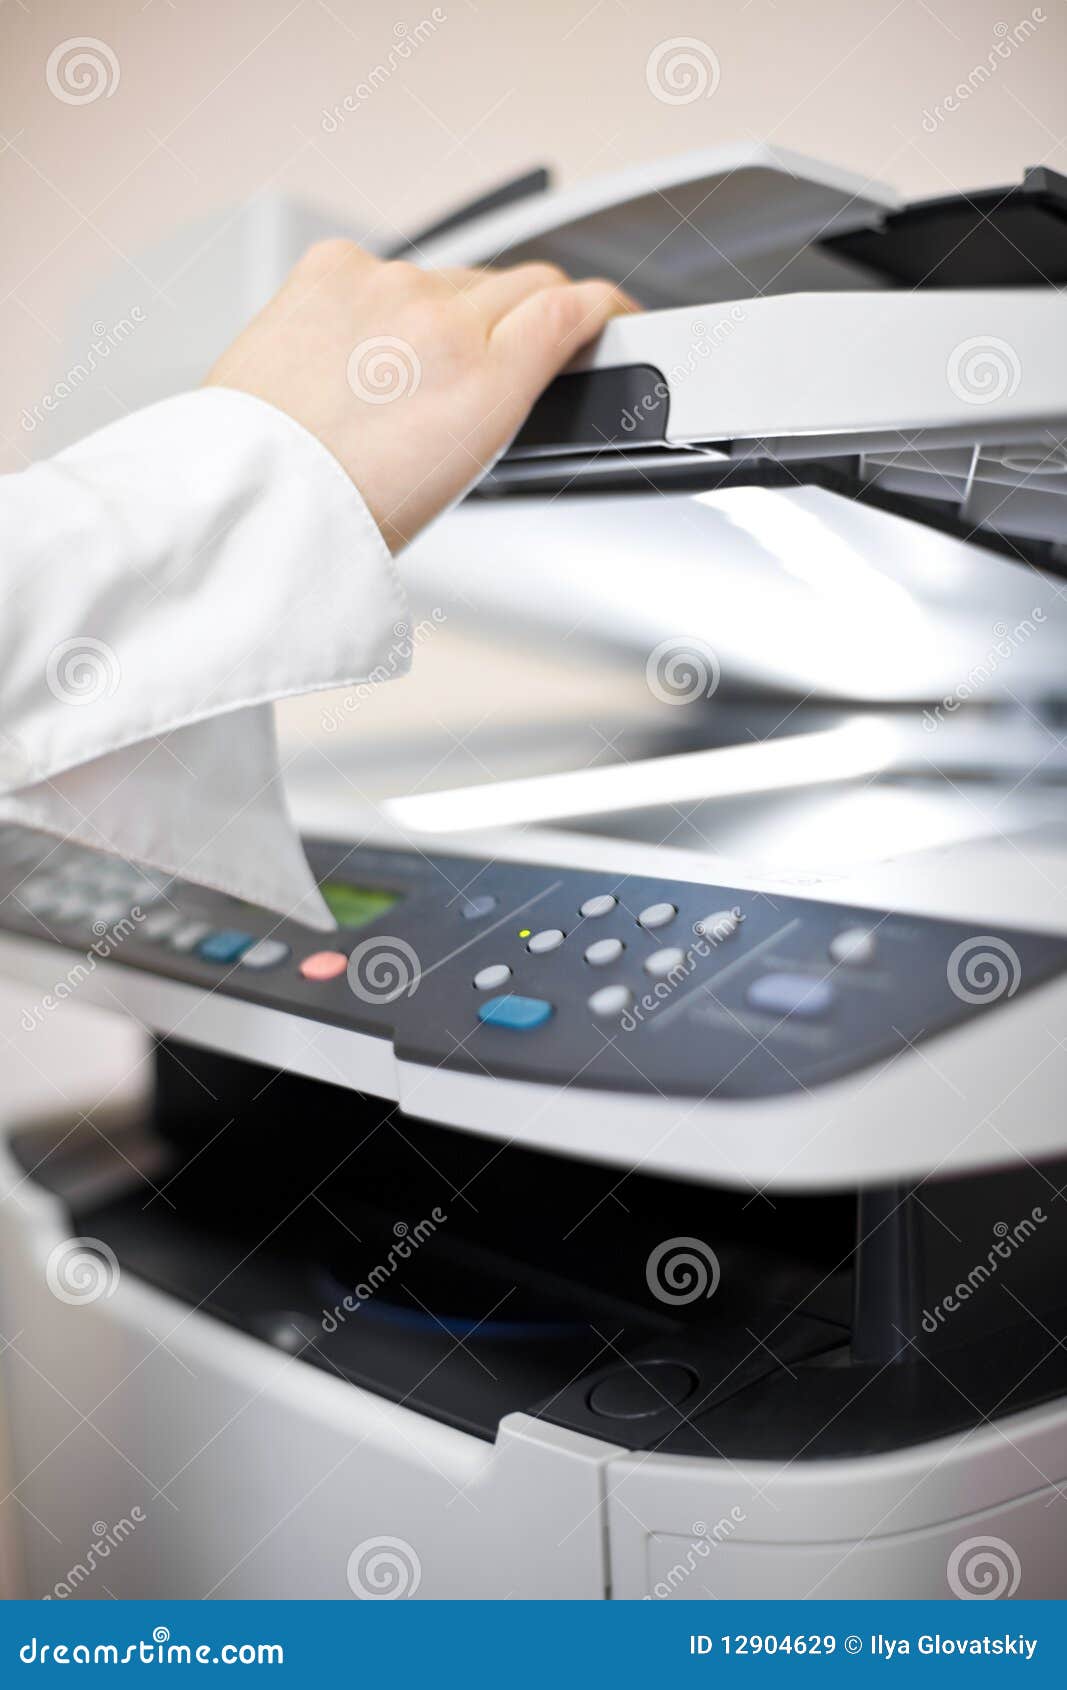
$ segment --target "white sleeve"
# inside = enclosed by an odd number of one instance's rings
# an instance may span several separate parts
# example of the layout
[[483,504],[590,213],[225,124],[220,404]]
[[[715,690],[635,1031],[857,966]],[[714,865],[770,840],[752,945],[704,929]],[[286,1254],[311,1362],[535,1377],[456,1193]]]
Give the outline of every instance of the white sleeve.
[[365,504],[339,463],[315,438],[279,410],[237,391],[212,387],[162,402],[99,431],[56,457],[0,481],[0,820],[24,823],[220,888],[325,929],[334,925],[315,885],[284,803],[270,704],[285,696],[403,672],[410,649],[405,598],[391,556]]

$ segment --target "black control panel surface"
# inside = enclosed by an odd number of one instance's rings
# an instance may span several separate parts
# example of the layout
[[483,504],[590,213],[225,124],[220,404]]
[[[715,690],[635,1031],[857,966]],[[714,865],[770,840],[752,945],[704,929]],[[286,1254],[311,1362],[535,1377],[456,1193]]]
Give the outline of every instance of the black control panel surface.
[[1001,930],[681,881],[311,841],[308,856],[340,925],[336,934],[318,934],[262,909],[22,830],[7,829],[0,840],[0,930],[80,953],[79,972],[57,957],[56,984],[40,1003],[70,996],[87,970],[124,968],[392,1041],[400,1058],[499,1078],[693,1098],[760,1098],[806,1089],[891,1056],[917,1041],[1002,1005],[1067,968],[1067,940],[1038,933]]

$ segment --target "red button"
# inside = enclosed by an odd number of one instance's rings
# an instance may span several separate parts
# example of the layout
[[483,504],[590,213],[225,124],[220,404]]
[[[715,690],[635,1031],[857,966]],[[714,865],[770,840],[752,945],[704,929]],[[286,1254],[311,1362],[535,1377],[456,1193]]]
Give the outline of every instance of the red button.
[[343,953],[335,951],[322,951],[308,956],[299,964],[299,971],[305,979],[316,982],[322,982],[331,980],[346,972],[349,958]]

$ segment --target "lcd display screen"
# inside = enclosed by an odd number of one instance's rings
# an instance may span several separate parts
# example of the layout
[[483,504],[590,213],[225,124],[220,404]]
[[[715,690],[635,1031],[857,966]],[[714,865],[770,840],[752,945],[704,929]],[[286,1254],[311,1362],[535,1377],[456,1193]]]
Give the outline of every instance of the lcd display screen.
[[372,888],[331,880],[323,883],[320,890],[331,913],[342,928],[356,929],[365,925],[393,908],[400,899],[401,894],[379,888]]

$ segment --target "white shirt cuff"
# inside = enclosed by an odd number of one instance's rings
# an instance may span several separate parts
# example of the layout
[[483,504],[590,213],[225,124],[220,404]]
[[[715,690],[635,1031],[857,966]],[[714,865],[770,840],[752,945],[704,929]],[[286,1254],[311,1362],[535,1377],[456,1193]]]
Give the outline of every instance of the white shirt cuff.
[[0,816],[105,847],[323,926],[333,925],[313,883],[284,804],[270,714],[257,707],[296,693],[355,684],[377,673],[402,674],[411,654],[406,602],[391,556],[357,489],[323,445],[283,413],[243,392],[212,387],[168,400],[103,429],[52,460],[0,481],[0,564],[9,603],[0,644]]

